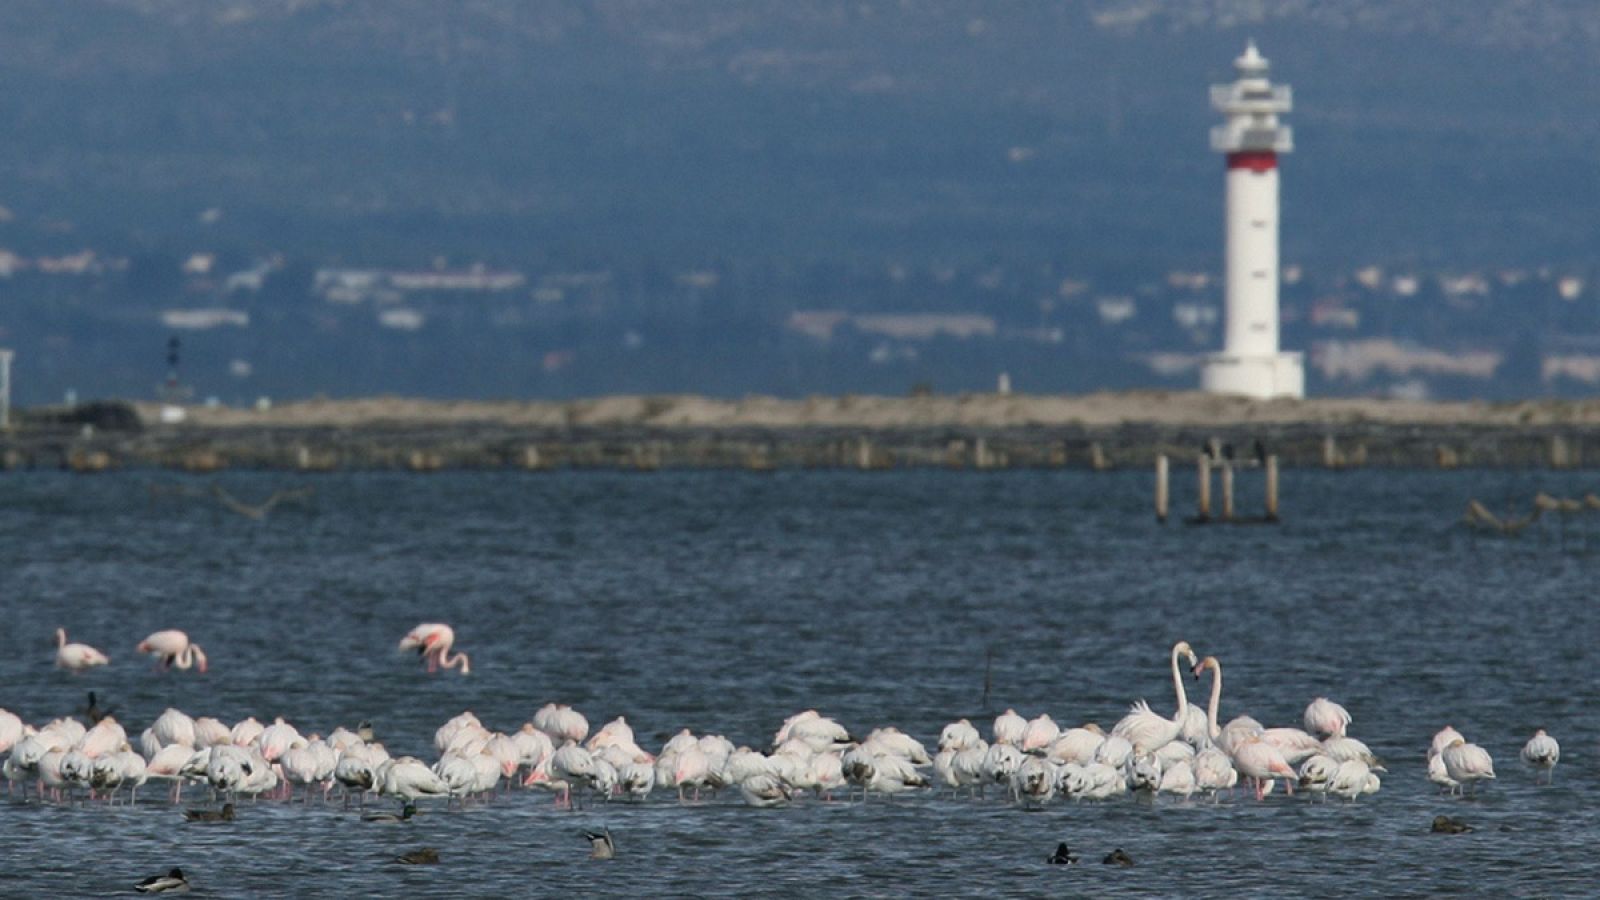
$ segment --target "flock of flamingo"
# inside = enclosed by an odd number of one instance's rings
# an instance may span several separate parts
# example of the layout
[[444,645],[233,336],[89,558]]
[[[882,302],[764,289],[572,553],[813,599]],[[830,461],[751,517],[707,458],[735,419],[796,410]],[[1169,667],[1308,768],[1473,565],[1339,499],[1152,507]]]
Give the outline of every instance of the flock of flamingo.
[[[658,790],[675,791],[679,802],[699,801],[703,792],[734,791],[747,805],[770,808],[841,791],[890,796],[937,786],[978,798],[995,788],[1019,806],[1038,807],[1057,799],[1105,800],[1128,795],[1214,798],[1244,782],[1260,801],[1281,781],[1286,792],[1351,801],[1378,791],[1385,768],[1365,743],[1346,734],[1352,718],[1341,705],[1319,696],[1307,706],[1301,727],[1267,727],[1245,715],[1218,723],[1223,668],[1214,656],[1199,659],[1186,641],[1171,647],[1170,668],[1178,708],[1167,718],[1141,700],[1107,732],[1094,723],[1063,729],[1044,713],[1030,720],[1008,708],[993,721],[988,739],[966,718],[943,727],[934,750],[894,727],[881,727],[858,739],[836,721],[809,709],[784,720],[766,751],[736,745],[725,737],[680,731],[653,754],[641,748],[625,718],[617,717],[592,733],[587,718],[567,706],[549,703],[513,732],[490,731],[469,711],[450,719],[434,733],[435,763],[389,754],[366,725],[307,735],[281,718],[265,726],[252,717],[233,725],[168,709],[132,742],[116,719],[104,716],[89,726],[65,717],[35,728],[0,708],[0,747],[8,794],[27,796],[31,784],[40,799],[136,800],[137,788],[152,781],[167,782],[174,804],[188,785],[209,787],[212,800],[241,796],[328,798],[339,787],[346,805],[373,796],[394,798],[407,808],[423,797],[462,803],[495,795],[508,785],[554,791],[557,805],[570,809],[585,797],[642,801]],[[1427,756],[1428,779],[1453,794],[1474,791],[1496,775],[1490,754],[1448,726],[1436,733]],[[426,622],[405,635],[398,648],[418,653],[430,672],[454,668],[470,672],[467,654],[453,653],[454,633],[448,625]],[[206,669],[206,654],[180,631],[160,631],[139,642],[138,651],[156,657],[159,668]],[[1540,729],[1521,751],[1523,762],[1551,779],[1561,752],[1556,741]],[[107,663],[106,656],[57,630],[58,665],[78,671]],[[1196,680],[1210,673],[1210,700],[1204,710],[1188,702],[1181,660]]]

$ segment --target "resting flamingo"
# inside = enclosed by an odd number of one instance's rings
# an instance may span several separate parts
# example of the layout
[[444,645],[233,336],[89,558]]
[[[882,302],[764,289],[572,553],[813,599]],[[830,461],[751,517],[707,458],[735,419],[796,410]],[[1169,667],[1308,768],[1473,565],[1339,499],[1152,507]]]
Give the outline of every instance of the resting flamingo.
[[438,623],[424,623],[413,628],[399,643],[399,651],[415,650],[427,663],[427,671],[431,673],[444,669],[459,667],[463,675],[470,674],[470,662],[467,654],[461,652],[451,657],[450,653],[454,640],[454,631],[449,625]]
[[[1521,752],[1521,757],[1525,764],[1546,773],[1549,781],[1553,781],[1553,771],[1560,757],[1560,744],[1541,727],[1526,744]],[[1537,773],[1534,781],[1537,783]]]
[[207,672],[207,658],[201,647],[191,642],[188,636],[181,630],[163,630],[151,634],[137,645],[136,650],[140,653],[148,654],[158,659],[160,670],[165,671],[174,666],[181,670],[186,670],[194,666],[202,673]]
[[64,628],[56,628],[58,648],[55,666],[79,673],[94,667],[106,665],[109,661],[107,656],[93,647],[82,643],[68,643]]
[[1458,792],[1464,793],[1467,785],[1472,785],[1475,794],[1479,780],[1491,780],[1495,778],[1492,759],[1486,750],[1475,744],[1467,743],[1462,737],[1456,737],[1442,750],[1440,755],[1449,778],[1459,783]]
[[1344,737],[1347,729],[1352,720],[1348,712],[1339,704],[1324,697],[1317,697],[1306,708],[1303,719],[1307,731],[1321,735],[1325,738]]

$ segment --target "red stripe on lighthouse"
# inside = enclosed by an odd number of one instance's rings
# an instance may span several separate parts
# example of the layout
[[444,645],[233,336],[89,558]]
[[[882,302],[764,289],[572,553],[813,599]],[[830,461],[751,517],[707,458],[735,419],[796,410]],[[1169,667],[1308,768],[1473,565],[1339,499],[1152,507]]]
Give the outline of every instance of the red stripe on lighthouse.
[[1263,173],[1276,168],[1276,153],[1272,151],[1240,151],[1227,154],[1226,159],[1228,169],[1247,169],[1256,173]]

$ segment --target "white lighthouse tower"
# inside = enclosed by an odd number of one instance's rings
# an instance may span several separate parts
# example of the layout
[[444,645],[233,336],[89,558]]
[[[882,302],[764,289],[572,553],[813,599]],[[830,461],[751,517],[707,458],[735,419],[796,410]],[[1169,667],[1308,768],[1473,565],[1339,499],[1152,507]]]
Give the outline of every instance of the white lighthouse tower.
[[1268,62],[1250,41],[1243,55],[1236,59],[1237,80],[1211,88],[1211,104],[1227,118],[1210,132],[1212,149],[1226,155],[1225,349],[1205,359],[1200,384],[1204,391],[1262,398],[1304,396],[1303,354],[1279,351],[1279,178],[1276,156],[1293,149],[1292,130],[1277,119],[1293,105],[1289,86],[1272,84],[1268,78]]

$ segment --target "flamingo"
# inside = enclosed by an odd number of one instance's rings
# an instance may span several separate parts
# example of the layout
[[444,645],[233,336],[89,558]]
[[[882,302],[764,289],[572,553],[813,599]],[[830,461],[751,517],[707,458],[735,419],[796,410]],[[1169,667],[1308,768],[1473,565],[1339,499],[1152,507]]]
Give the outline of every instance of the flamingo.
[[136,648],[137,652],[158,658],[158,668],[163,672],[174,666],[183,671],[196,666],[201,674],[207,671],[207,657],[200,646],[191,642],[188,636],[181,630],[163,630],[151,634],[138,644]]
[[1353,759],[1341,762],[1327,784],[1327,793],[1342,797],[1351,802],[1359,795],[1376,791],[1376,785],[1371,783],[1374,777],[1368,765],[1360,760]]
[[57,628],[55,633],[58,645],[56,657],[56,666],[76,673],[80,673],[94,667],[106,665],[109,661],[107,656],[93,647],[82,643],[68,643],[64,628]]
[[1476,792],[1476,781],[1495,778],[1492,759],[1486,750],[1477,745],[1465,742],[1463,738],[1457,737],[1440,752],[1448,777],[1461,784],[1459,789],[1463,792],[1467,783],[1474,783],[1474,792]]
[[24,735],[24,726],[22,720],[15,714],[0,707],[0,753],[8,752]]
[[829,717],[822,717],[811,710],[791,721],[778,733],[784,737],[776,742],[780,744],[789,739],[799,740],[807,745],[813,752],[824,753],[841,748],[855,740],[841,724]]
[[1329,738],[1345,736],[1345,732],[1352,719],[1349,713],[1339,704],[1324,697],[1317,697],[1306,708],[1303,719],[1307,731]]
[[1164,718],[1154,712],[1144,700],[1139,701],[1132,706],[1129,714],[1114,726],[1111,735],[1123,737],[1132,745],[1137,756],[1149,754],[1178,737],[1187,716],[1188,702],[1181,678],[1178,661],[1180,655],[1185,656],[1192,666],[1197,665],[1195,653],[1186,641],[1179,641],[1173,645],[1171,652],[1171,674],[1178,701],[1177,711],[1171,719]]
[[1042,751],[1053,743],[1060,734],[1060,729],[1047,713],[1040,716],[1028,722],[1020,747],[1025,752]]
[[995,719],[992,728],[993,743],[1000,744],[1006,744],[1020,747],[1028,727],[1028,720],[1016,713],[1014,709],[1008,708]]
[[961,719],[945,726],[941,732],[938,744],[939,751],[958,751],[977,746],[982,740],[981,736],[976,728],[966,719]]
[[1264,729],[1260,735],[1260,739],[1278,749],[1291,766],[1297,765],[1312,756],[1324,751],[1324,743],[1301,729],[1283,727]]
[[1194,793],[1198,786],[1192,763],[1187,760],[1181,760],[1163,768],[1161,779],[1157,789],[1161,793],[1172,794],[1185,799]]
[[1240,774],[1254,781],[1257,801],[1263,799],[1269,782],[1278,777],[1286,778],[1286,789],[1292,793],[1292,784],[1298,777],[1279,751],[1258,736],[1251,736],[1242,741],[1235,749],[1233,756],[1234,765]]
[[623,792],[631,799],[641,801],[647,799],[655,784],[655,765],[643,763],[630,763],[618,769],[618,783]]
[[533,727],[547,735],[552,742],[572,743],[581,743],[589,733],[589,723],[583,715],[567,705],[551,702],[537,710],[532,720]]
[[428,673],[459,667],[462,675],[470,674],[470,662],[467,654],[459,653],[452,657],[450,653],[455,637],[453,629],[448,625],[440,623],[424,623],[413,628],[399,643],[399,651],[416,650],[419,656],[426,660]]
[[1054,740],[1046,751],[1046,756],[1056,763],[1074,762],[1084,766],[1092,763],[1100,746],[1105,742],[1106,738],[1098,725],[1090,723],[1084,727],[1071,728],[1063,732]]
[[769,808],[789,803],[792,793],[790,787],[781,779],[774,775],[766,773],[755,773],[738,782],[738,786],[744,802],[750,806],[760,808]]
[[[1544,771],[1548,774],[1549,781],[1553,781],[1553,771],[1560,757],[1560,748],[1558,742],[1543,729],[1538,729],[1521,751],[1521,757],[1525,764]],[[1537,773],[1534,780],[1537,784]]]
[[1445,767],[1442,757],[1442,753],[1429,753],[1428,758],[1428,777],[1430,781],[1446,791],[1453,794],[1460,783],[1450,777]]
[[[1255,723],[1251,719],[1249,725],[1241,726],[1231,741],[1217,741],[1230,758],[1237,773],[1251,779],[1254,784],[1257,800],[1263,799],[1270,783],[1276,777],[1286,778],[1285,788],[1291,793],[1297,776],[1280,751],[1262,738],[1259,731],[1244,730]],[[1207,712],[1208,730],[1214,741],[1224,734],[1217,721],[1222,677],[1220,662],[1213,656],[1209,656],[1193,666],[1192,671],[1197,678],[1208,667],[1213,673],[1212,690]],[[1235,722],[1230,722],[1229,730],[1234,730]]]

